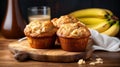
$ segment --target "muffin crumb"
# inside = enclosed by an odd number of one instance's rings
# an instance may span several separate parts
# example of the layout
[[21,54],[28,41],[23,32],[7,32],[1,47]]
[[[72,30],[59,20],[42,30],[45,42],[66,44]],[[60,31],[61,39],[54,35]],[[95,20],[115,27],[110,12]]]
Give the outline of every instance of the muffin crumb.
[[89,65],[95,65],[95,62],[90,62]]
[[[87,64],[92,65],[93,65],[93,66],[97,64],[103,64],[103,59],[101,58],[96,58],[95,61],[92,61]],[[86,64],[85,60],[81,59],[78,61],[78,64],[83,65],[81,64]]]
[[81,58],[78,62],[78,64],[85,64],[85,61],[82,59]]
[[100,64],[98,63],[102,64],[103,63],[103,59],[99,58],[96,58],[96,62],[94,63]]

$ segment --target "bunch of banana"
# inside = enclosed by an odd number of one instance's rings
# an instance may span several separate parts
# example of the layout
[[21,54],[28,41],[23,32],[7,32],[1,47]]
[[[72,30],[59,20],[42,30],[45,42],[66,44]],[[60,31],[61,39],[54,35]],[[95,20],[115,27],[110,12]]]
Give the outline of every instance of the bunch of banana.
[[84,18],[82,17],[86,18],[84,17],[90,17],[103,18],[108,18],[114,14],[109,10],[108,9],[96,8],[89,8],[87,9],[83,9],[75,11],[70,13],[69,15],[71,15],[77,18]]
[[104,34],[111,36],[115,36],[119,31],[119,23],[117,18],[117,20],[112,18],[114,16],[113,12],[107,9],[97,8],[90,8],[86,9],[83,9],[72,12],[68,15],[70,15],[75,17],[79,19],[78,20],[84,23],[87,27],[98,31],[99,33]]

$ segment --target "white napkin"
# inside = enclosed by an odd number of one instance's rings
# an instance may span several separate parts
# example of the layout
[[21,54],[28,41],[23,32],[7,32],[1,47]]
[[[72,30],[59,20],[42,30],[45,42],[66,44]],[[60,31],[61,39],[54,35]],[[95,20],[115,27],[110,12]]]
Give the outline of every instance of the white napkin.
[[93,50],[102,50],[106,51],[115,52],[120,51],[120,40],[119,39],[115,37],[111,37],[103,34],[101,34],[94,30],[90,29],[91,35],[91,37],[95,43],[95,45],[93,45]]

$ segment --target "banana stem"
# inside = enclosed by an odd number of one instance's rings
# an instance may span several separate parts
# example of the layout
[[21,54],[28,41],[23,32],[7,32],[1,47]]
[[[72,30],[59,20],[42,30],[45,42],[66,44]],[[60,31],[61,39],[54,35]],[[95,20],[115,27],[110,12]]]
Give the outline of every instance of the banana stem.
[[119,23],[119,18],[113,15],[114,16],[110,16],[112,17],[108,19],[109,23],[112,25],[117,22]]
[[120,19],[116,16],[115,16],[110,17],[116,21],[118,21]]
[[108,19],[111,19],[112,17],[112,16],[108,14],[104,16]]
[[113,25],[115,22],[115,20],[111,19],[110,19],[107,21],[111,24],[109,25]]
[[119,21],[116,21],[117,25],[119,25],[120,24]]

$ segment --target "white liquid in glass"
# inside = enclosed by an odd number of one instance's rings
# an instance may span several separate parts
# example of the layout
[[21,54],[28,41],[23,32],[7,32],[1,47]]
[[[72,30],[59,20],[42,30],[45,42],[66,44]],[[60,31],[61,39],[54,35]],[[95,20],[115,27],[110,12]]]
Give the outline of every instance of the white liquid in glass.
[[35,15],[33,16],[29,16],[29,21],[37,20],[41,21],[45,21],[50,20],[50,16],[48,15]]

